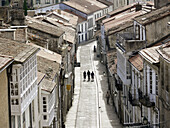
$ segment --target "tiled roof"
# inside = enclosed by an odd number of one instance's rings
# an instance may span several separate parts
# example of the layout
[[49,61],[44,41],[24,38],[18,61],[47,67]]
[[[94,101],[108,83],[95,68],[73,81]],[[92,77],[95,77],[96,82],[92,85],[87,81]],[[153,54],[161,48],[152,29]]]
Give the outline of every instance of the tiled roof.
[[76,33],[75,29],[74,29],[71,27],[72,25],[67,26],[67,25],[59,23],[57,22],[59,21],[55,21],[57,20],[49,17],[46,17],[46,19],[45,17],[43,21],[48,22],[50,24],[57,26],[62,29],[65,33],[63,37],[63,39],[71,43],[75,43],[75,33]]
[[67,9],[63,10],[78,17],[78,23],[80,23],[86,21],[87,19],[75,13],[74,12]]
[[170,15],[170,4],[167,6],[165,6],[159,9],[157,9],[151,12],[144,15],[138,17],[133,20],[135,20],[141,24],[144,25],[149,23],[153,23],[152,22],[166,16]]
[[[58,19],[56,18],[61,18],[59,17],[66,19],[64,18],[68,19],[68,23],[69,23],[76,27],[76,26],[78,22],[78,16],[72,14],[62,10],[56,10],[52,12],[48,15],[48,17],[52,17]],[[59,15],[56,15],[57,14]]]
[[160,63],[159,62],[159,55],[157,51],[155,50],[157,49],[161,46],[154,46],[156,47],[147,48],[140,51],[139,54],[146,60],[152,64]]
[[38,66],[38,71],[47,75],[46,76],[45,78],[51,80],[52,80],[56,77],[55,76],[59,71],[59,63],[58,63],[54,61],[52,61],[47,58],[41,57],[42,56],[37,56],[37,66],[38,64],[37,68]]
[[108,6],[110,6],[114,4],[109,1],[105,0],[96,0],[98,1]]
[[160,55],[162,57],[170,63],[170,41],[168,41],[168,42],[160,47],[159,46],[159,50],[158,48],[157,51]]
[[45,74],[40,72],[37,72],[37,81],[38,85],[39,85],[45,76]]
[[13,58],[12,57],[0,55],[0,73],[3,69],[4,68],[13,61]]
[[137,70],[142,71],[143,69],[143,61],[140,55],[138,54],[134,56],[129,59],[129,61]]
[[35,19],[28,17],[27,18],[28,21],[27,22],[28,28],[32,28],[42,32],[47,33],[51,35],[59,37],[63,34],[64,34],[64,31],[61,29],[53,25],[48,24],[44,22],[41,22]]
[[37,56],[40,56],[46,58],[50,60],[58,63],[59,64],[60,64],[62,59],[61,55],[49,50],[37,45],[32,43],[28,43],[28,45],[39,48],[40,50],[37,54]]
[[51,93],[55,87],[56,85],[56,83],[46,79],[43,79],[40,84],[41,86],[42,91],[43,90]]
[[145,12],[141,10],[141,11],[134,12],[136,11],[128,12],[130,11],[128,11],[122,14],[117,15],[114,17],[109,18],[104,20],[103,21],[105,28],[106,31],[114,27],[118,27],[117,26],[124,23],[128,21],[129,23],[129,21],[133,21],[134,16],[135,17],[143,14],[145,13],[147,12]]
[[31,56],[38,51],[39,51],[39,49],[31,46],[29,46],[23,43],[19,43],[13,40],[2,38],[0,38],[0,54],[4,55],[11,56],[13,57],[15,61],[23,63],[24,62]]
[[97,1],[93,0],[68,0],[70,1],[66,1],[62,3],[65,4],[82,12],[86,14],[90,14],[102,9],[107,8],[107,6]]

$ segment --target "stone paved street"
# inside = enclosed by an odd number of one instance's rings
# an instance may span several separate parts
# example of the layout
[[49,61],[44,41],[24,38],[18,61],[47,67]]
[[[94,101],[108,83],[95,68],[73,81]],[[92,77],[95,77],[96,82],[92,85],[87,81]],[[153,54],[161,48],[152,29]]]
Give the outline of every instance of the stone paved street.
[[[65,124],[66,128],[119,128],[123,127],[120,124],[116,114],[115,115],[114,109],[110,100],[110,105],[107,105],[105,95],[106,97],[107,88],[108,90],[107,78],[104,74],[105,70],[105,66],[99,62],[98,58],[96,57],[96,53],[93,52],[93,49],[94,45],[97,45],[95,40],[93,42],[79,46],[78,48],[77,55],[77,61],[81,63],[81,67],[76,67],[75,70],[75,90],[73,104],[69,111],[67,115],[66,122]],[[83,79],[83,71],[88,71],[86,70],[93,71],[94,73],[94,81],[87,81],[87,77],[85,82]]]

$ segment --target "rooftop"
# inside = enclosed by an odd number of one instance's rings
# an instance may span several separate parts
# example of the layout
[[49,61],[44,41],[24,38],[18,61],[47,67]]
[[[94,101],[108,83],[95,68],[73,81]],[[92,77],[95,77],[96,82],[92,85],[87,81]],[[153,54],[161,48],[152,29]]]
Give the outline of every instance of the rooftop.
[[57,19],[52,18],[48,17],[45,17],[43,21],[44,21],[55,26],[57,26],[62,29],[65,33],[63,37],[63,39],[71,43],[75,43],[75,38],[76,30],[70,26],[72,26],[73,25],[68,25],[59,23]]
[[61,55],[49,50],[37,45],[32,43],[28,43],[28,45],[39,48],[40,50],[37,54],[37,56],[43,57],[49,59],[47,60],[53,61],[59,64],[61,64],[62,57],[61,56]]
[[137,70],[142,71],[143,69],[143,61],[140,55],[138,54],[134,56],[129,59],[129,61]]
[[0,72],[2,72],[4,68],[6,68],[13,60],[13,58],[9,56],[0,55]]
[[110,6],[114,4],[113,3],[109,1],[105,0],[96,0],[98,1],[106,5],[106,6]]
[[11,56],[13,57],[15,61],[22,63],[24,63],[28,58],[34,54],[39,51],[39,49],[31,46],[25,45],[27,44],[17,42],[13,40],[2,38],[0,38],[0,54],[4,55]]
[[[133,11],[128,10],[128,11],[125,12],[114,16],[115,17],[108,18],[102,21],[102,23],[103,23],[105,27],[105,31],[106,31],[115,27],[117,27],[117,26],[126,22],[133,21],[133,17],[134,18],[138,16],[146,13],[145,11],[141,10],[136,12],[135,10]],[[131,26],[131,24],[128,24],[128,26]]]
[[162,57],[170,63],[170,41],[168,41],[168,42],[160,47],[159,46],[159,50],[158,48],[157,51],[160,55]]
[[166,16],[170,14],[170,5],[166,6],[165,6],[159,9],[157,9],[151,12],[144,15],[138,17],[133,20],[135,20],[141,24],[144,25],[151,23],[154,21],[155,21]]
[[161,46],[155,46],[153,47],[147,48],[140,51],[139,54],[146,60],[152,64],[160,63],[159,62],[159,55],[157,51],[155,50],[157,49]]
[[63,10],[69,13],[78,17],[78,23],[80,23],[87,20],[87,19],[75,13],[74,12],[67,9]]
[[60,18],[67,19],[68,20],[68,24],[69,23],[76,27],[76,26],[78,22],[78,16],[72,14],[67,12],[67,11],[60,10],[56,10],[48,14],[48,17],[52,17],[55,18],[55,16],[57,20],[57,17],[62,17]]
[[64,34],[64,31],[61,29],[53,25],[48,24],[44,22],[41,22],[33,18],[29,17],[27,17],[27,22],[28,28],[32,28],[42,32],[47,33],[51,35],[59,37],[63,34]]
[[37,72],[37,81],[38,85],[39,85],[45,76],[45,74],[40,72]]
[[49,80],[53,80],[58,72],[59,72],[59,65],[60,67],[59,63],[58,63],[55,61],[50,60],[46,57],[43,57],[38,55],[37,57],[38,71],[39,72],[46,74],[46,77],[45,78]]
[[95,0],[71,0],[67,1],[64,1],[63,4],[65,4],[82,12],[86,14],[90,14],[97,11],[102,9],[107,8],[107,6]]
[[56,85],[56,83],[51,81],[47,79],[43,79],[40,84],[41,84],[41,89],[43,90],[51,93],[55,87]]

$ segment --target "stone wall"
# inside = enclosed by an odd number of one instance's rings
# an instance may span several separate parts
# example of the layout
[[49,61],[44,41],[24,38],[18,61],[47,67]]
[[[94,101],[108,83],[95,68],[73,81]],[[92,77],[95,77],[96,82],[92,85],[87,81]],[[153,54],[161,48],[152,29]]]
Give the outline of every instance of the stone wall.
[[9,106],[8,101],[8,83],[6,70],[4,70],[4,71],[0,73],[0,104],[1,102],[0,109],[0,127],[3,128],[9,128],[9,112],[8,108],[9,110],[8,104]]
[[151,44],[155,42],[168,35],[169,33],[169,29],[167,25],[168,21],[169,23],[170,17],[168,16],[167,16],[163,18],[155,21],[151,23],[146,25],[146,35],[147,45]]

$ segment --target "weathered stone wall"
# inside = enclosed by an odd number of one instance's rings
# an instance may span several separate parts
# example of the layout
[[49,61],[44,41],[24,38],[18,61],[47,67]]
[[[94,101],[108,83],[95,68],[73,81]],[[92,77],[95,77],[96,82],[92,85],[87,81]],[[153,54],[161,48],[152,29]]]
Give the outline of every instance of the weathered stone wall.
[[9,110],[8,103],[8,83],[6,70],[4,70],[4,71],[0,73],[0,104],[1,102],[0,109],[0,127],[3,128],[9,128],[9,112],[8,108]]
[[7,22],[9,18],[9,10],[8,12],[9,7],[0,7],[0,19],[3,19],[5,23],[6,22]]
[[25,43],[27,40],[27,28],[17,28],[15,32],[15,40],[20,41]]
[[151,23],[152,24],[147,24],[146,27],[146,35],[147,45],[151,44],[159,40],[169,34],[169,29],[167,25],[167,24],[170,20],[170,16],[167,16],[161,19]]
[[11,9],[10,11],[11,21],[11,25],[16,26],[20,26],[25,25],[25,18],[23,9]]
[[30,35],[31,36],[34,38],[38,38],[36,39],[40,41],[36,42],[36,44],[48,49],[52,51],[56,52],[60,54],[61,52],[60,48],[58,46],[58,41],[59,41],[58,37],[55,37],[49,34],[36,30],[32,28],[28,28],[28,32]]
[[0,32],[0,37],[1,37],[13,40],[15,39],[15,35],[14,31],[7,31],[3,32]]
[[126,28],[118,32],[116,32],[108,36],[108,38],[109,44],[111,49],[115,49],[116,47],[115,46],[117,37],[117,33],[123,33],[128,32],[133,33],[133,26]]
[[168,0],[154,0],[154,4],[155,8],[160,8],[166,5],[166,4],[170,3],[170,1]]

